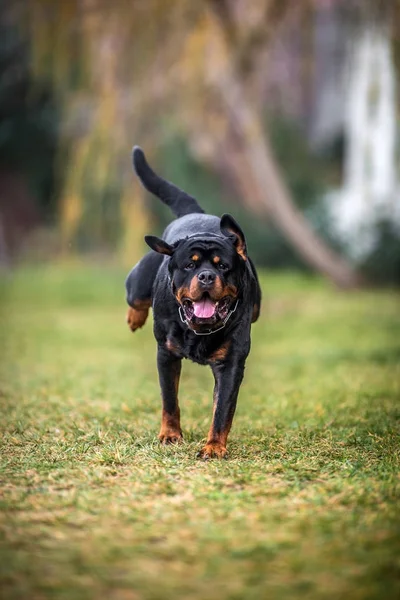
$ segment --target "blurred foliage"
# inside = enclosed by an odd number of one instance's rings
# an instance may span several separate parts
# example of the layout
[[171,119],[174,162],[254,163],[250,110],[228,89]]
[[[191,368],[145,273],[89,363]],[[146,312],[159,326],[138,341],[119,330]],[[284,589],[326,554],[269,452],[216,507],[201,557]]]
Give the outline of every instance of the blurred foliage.
[[326,189],[327,183],[327,175],[330,166],[329,162],[312,153],[307,142],[306,134],[295,122],[289,121],[283,117],[276,116],[271,118],[267,125],[269,129],[270,136],[275,155],[285,176],[286,181],[295,199],[298,206],[304,210],[314,205]]
[[[168,179],[173,181],[198,199],[202,207],[208,212],[219,215],[230,211],[238,220],[244,229],[252,256],[257,264],[273,268],[290,268],[308,269],[298,256],[292,246],[285,238],[267,219],[254,215],[243,206],[234,188],[228,184],[224,186],[220,178],[215,175],[212,170],[192,158],[185,139],[177,137],[170,137],[161,145],[157,159],[158,169]],[[271,119],[270,128],[271,140],[279,163],[296,203],[305,213],[321,236],[335,246],[339,247],[330,230],[326,207],[321,201],[329,173],[337,167],[332,161],[320,158],[311,152],[301,131],[296,124],[281,117]],[[158,200],[148,195],[150,209],[154,217],[155,233],[160,234],[171,219],[171,212]]]
[[[47,220],[53,220],[59,232],[59,244],[66,253],[99,251],[119,254],[129,265],[139,258],[144,248],[143,235],[150,232],[160,233],[172,215],[158,200],[146,195],[131,172],[130,150],[133,143],[141,143],[158,172],[198,198],[205,210],[217,214],[232,212],[243,225],[255,262],[273,268],[307,268],[292,246],[268,220],[250,212],[251,203],[242,197],[228,172],[215,168],[212,159],[229,152],[229,121],[210,90],[225,57],[217,38],[215,25],[207,14],[207,3],[153,0],[143,3],[109,5],[101,0],[52,3],[45,0],[35,0],[31,2],[2,0],[0,24],[0,167],[18,171],[28,182],[34,200]],[[317,155],[309,149],[306,134],[297,123],[270,109],[264,125],[278,163],[295,202],[320,235],[334,247],[343,250],[333,237],[325,204],[321,200],[326,188],[339,182],[342,160],[342,147]],[[263,85],[261,64],[266,64],[269,39],[291,4],[271,1],[253,4],[241,20],[239,3],[234,27],[240,40],[237,60],[244,69],[250,97],[259,98]],[[395,233],[386,231],[379,236],[379,243],[364,265],[365,271],[377,280],[399,281],[400,249]],[[252,30],[258,10],[260,19],[260,28]],[[214,145],[209,156],[203,149]]]
[[1,169],[18,173],[26,182],[31,193],[34,198],[43,218],[48,220],[54,213],[55,160],[57,156],[60,115],[50,80],[33,76],[30,70],[30,47],[15,24],[9,21],[1,10],[6,4],[3,0],[0,5],[0,161]]
[[393,283],[400,284],[400,232],[394,227],[393,223],[387,220],[383,220],[378,224],[377,231],[377,240],[375,246],[363,262],[362,267],[365,273],[374,281],[381,284],[386,283]]
[[[224,186],[220,179],[210,169],[193,159],[184,138],[170,137],[161,145],[157,159],[158,170],[181,187],[199,199],[202,206],[207,212],[220,215],[226,212],[231,212],[243,226],[252,256],[257,264],[273,269],[293,269],[310,270],[298,256],[292,246],[276,228],[266,220],[254,215],[244,208],[234,189],[229,186]],[[328,181],[333,181],[340,167],[338,160],[340,153],[332,152],[317,155],[312,153],[307,144],[305,138],[297,124],[278,117],[270,122],[270,131],[273,147],[283,173],[297,204],[304,212],[316,231],[333,247],[341,251],[346,250],[337,237],[333,234],[327,204],[321,200]],[[393,224],[387,221],[382,221],[379,226],[376,244],[361,266],[364,273],[369,279],[378,283],[400,283],[400,237]],[[153,216],[153,233],[160,235],[171,219],[170,210],[148,193],[146,201]]]

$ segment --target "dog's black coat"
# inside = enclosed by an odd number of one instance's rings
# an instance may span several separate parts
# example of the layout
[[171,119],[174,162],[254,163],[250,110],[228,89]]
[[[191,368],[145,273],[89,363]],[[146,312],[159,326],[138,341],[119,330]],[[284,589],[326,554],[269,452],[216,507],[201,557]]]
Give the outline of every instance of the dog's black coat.
[[227,438],[235,410],[238,393],[243,376],[245,361],[250,349],[250,326],[259,316],[261,293],[255,268],[247,254],[245,238],[239,226],[231,216],[225,215],[221,218],[205,214],[196,200],[156,175],[149,166],[141,149],[135,146],[133,153],[134,167],[144,186],[169,206],[178,218],[167,227],[161,239],[151,236],[144,238],[152,250],[133,268],[126,280],[127,301],[131,308],[127,318],[133,330],[143,325],[151,302],[154,316],[154,334],[158,344],[157,360],[163,403],[163,418],[159,439],[166,443],[180,440],[181,434],[177,394],[182,358],[188,358],[197,363],[211,366],[215,378],[214,399],[214,416],[207,443],[200,454],[205,458],[225,455]]

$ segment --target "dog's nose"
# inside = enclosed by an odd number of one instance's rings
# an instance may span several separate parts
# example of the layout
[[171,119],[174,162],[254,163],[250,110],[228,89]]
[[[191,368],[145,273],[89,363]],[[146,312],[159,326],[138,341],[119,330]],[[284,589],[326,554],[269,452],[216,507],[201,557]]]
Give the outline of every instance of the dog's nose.
[[198,274],[198,279],[201,285],[205,287],[208,286],[212,285],[215,281],[216,276],[215,275],[212,271],[208,270],[205,270]]

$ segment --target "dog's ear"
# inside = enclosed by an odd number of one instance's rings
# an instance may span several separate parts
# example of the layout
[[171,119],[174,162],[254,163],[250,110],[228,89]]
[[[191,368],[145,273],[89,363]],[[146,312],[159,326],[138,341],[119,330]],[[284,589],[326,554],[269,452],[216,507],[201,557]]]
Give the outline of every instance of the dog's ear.
[[243,232],[238,224],[232,216],[228,214],[224,214],[221,218],[220,227],[221,231],[224,235],[229,237],[234,236],[234,244],[237,252],[243,260],[247,260],[247,253],[245,237]]
[[171,257],[176,249],[160,238],[153,236],[145,236],[145,241],[151,249],[159,253],[167,255]]

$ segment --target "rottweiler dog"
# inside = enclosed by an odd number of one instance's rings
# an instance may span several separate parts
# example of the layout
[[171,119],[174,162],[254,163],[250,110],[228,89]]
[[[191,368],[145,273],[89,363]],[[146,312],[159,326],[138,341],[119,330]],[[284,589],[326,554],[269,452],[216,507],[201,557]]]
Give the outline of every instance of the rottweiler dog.
[[162,419],[159,440],[164,444],[179,442],[182,438],[178,392],[182,358],[187,358],[202,365],[210,365],[214,376],[213,417],[206,444],[198,454],[202,459],[226,457],[227,440],[235,411],[239,389],[243,377],[245,362],[250,350],[250,335],[251,323],[256,321],[260,312],[261,293],[256,270],[248,255],[244,233],[231,215],[225,214],[220,218],[205,213],[194,198],[154,173],[148,164],[141,148],[135,147],[133,151],[133,166],[144,187],[168,205],[177,218],[165,230],[162,238],[146,235],[145,240],[151,249],[129,273],[126,282],[128,308],[127,321],[132,331],[144,326],[151,305],[154,318],[154,334],[158,345],[157,362],[162,400]]

